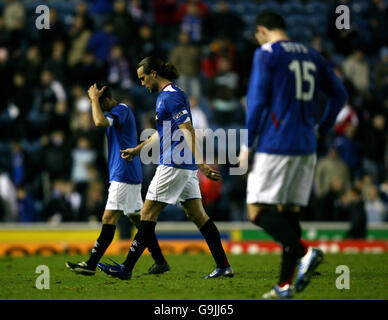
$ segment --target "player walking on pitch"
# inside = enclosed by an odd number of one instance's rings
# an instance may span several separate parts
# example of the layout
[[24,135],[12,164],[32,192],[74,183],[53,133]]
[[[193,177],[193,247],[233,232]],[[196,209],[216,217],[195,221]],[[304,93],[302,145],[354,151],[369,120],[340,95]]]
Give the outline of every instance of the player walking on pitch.
[[[201,159],[196,156],[195,136],[191,121],[191,114],[188,100],[184,92],[172,83],[178,76],[178,72],[174,66],[155,57],[147,57],[140,62],[137,67],[137,73],[142,85],[146,87],[150,92],[159,92],[156,104],[156,132],[147,140],[135,147],[122,150],[122,157],[129,160],[134,159],[145,146],[160,142],[160,161],[153,179],[150,184],[144,205],[141,211],[141,219],[138,231],[133,241],[127,257],[124,263],[120,265],[97,264],[100,269],[110,275],[123,279],[130,279],[134,266],[144,250],[148,245],[150,240],[156,240],[155,228],[158,217],[167,204],[173,204],[180,202],[188,218],[194,222],[206,240],[217,266],[215,270],[204,278],[213,278],[221,276],[232,277],[234,274],[223,249],[218,229],[206,213],[202,205],[197,172],[198,168],[209,178],[215,180],[221,179],[220,173],[209,166],[201,163]],[[182,143],[191,148],[180,164],[177,159],[181,154]],[[184,132],[178,140],[179,132]]]
[[[328,65],[316,51],[304,45],[290,40],[285,31],[285,22],[281,16],[272,12],[263,12],[257,17],[255,36],[261,46],[254,52],[253,63],[247,97],[247,106],[246,127],[248,131],[248,139],[247,146],[243,147],[240,156],[240,163],[246,163],[250,153],[255,152],[252,170],[248,175],[247,188],[247,208],[249,219],[255,224],[261,227],[283,247],[279,282],[272,290],[264,294],[263,299],[293,297],[294,289],[292,285],[294,271],[299,261],[299,266],[295,282],[295,292],[301,292],[309,284],[311,276],[323,258],[323,251],[312,247],[306,247],[300,240],[302,232],[298,215],[301,206],[306,206],[310,195],[316,161],[316,134],[325,135],[335,122],[336,117],[346,100],[347,94],[342,84]],[[329,98],[324,115],[317,126],[315,126],[315,115],[317,108],[317,96],[321,88]],[[257,149],[253,150],[256,141]]]
[[[88,92],[92,107],[92,114],[94,122],[97,127],[105,127],[107,131],[108,143],[108,160],[110,187],[106,206],[102,219],[102,227],[101,232],[92,250],[88,261],[77,263],[66,262],[66,266],[75,272],[85,275],[94,275],[98,263],[112,241],[114,236],[117,222],[122,213],[126,214],[135,225],[139,224],[140,217],[139,212],[143,205],[141,194],[142,172],[141,165],[139,157],[134,158],[130,163],[121,157],[120,149],[130,146],[133,147],[137,145],[137,135],[135,119],[130,107],[113,99],[109,88],[105,86],[104,87],[94,84],[89,88]],[[170,269],[163,256],[157,242],[150,242],[148,248],[156,263],[149,269],[148,273],[153,274],[162,273]]]

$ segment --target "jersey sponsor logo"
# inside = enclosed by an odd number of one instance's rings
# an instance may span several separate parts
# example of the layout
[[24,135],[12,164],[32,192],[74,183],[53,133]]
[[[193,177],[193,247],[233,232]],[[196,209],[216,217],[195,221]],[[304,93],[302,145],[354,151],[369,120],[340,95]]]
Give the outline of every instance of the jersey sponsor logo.
[[177,114],[173,116],[173,119],[176,120],[182,116],[188,113],[187,110],[183,110],[177,113]]

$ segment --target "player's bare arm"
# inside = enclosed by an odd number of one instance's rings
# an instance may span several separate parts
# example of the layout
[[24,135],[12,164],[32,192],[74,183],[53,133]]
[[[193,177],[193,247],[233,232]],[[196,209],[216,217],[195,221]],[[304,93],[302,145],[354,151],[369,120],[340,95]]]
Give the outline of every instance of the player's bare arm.
[[222,178],[221,174],[218,170],[214,169],[208,165],[203,163],[202,151],[197,144],[195,137],[195,131],[191,123],[192,122],[186,122],[178,125],[179,129],[183,132],[185,140],[191,151],[194,156],[195,161],[198,167],[206,177],[212,180],[217,181],[221,180]]
[[124,150],[120,150],[122,158],[127,160],[130,161],[135,157],[139,155],[142,149],[143,148],[147,145],[151,144],[151,145],[159,141],[159,136],[158,132],[156,132],[152,135],[146,140],[135,147],[133,148],[128,148]]
[[100,91],[97,87],[97,85],[95,82],[88,90],[89,99],[90,99],[92,107],[92,114],[93,120],[96,126],[99,127],[107,127],[109,126],[109,122],[106,118],[102,111],[99,101],[99,99],[106,87],[104,86]]

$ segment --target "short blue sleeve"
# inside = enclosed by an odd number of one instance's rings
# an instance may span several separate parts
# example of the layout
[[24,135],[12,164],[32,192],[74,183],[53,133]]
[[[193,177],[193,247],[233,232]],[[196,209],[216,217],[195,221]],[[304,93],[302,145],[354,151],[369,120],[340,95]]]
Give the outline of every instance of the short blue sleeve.
[[191,120],[190,117],[189,113],[186,106],[186,101],[184,97],[180,94],[178,93],[172,93],[174,94],[170,94],[166,100],[166,105],[168,109],[168,110],[171,115],[173,123],[177,125],[184,123]]
[[108,113],[106,113],[106,116],[112,119],[113,119],[113,126],[116,127],[120,127],[123,125],[127,118],[128,117],[129,107],[121,104],[120,104],[115,107]]

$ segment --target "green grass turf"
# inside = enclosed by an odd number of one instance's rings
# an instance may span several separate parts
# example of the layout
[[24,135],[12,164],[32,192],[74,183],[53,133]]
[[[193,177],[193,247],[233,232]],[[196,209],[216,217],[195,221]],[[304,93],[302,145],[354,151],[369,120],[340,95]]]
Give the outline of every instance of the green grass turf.
[[[0,299],[130,299],[153,300],[198,300],[217,299],[244,300],[261,299],[261,295],[272,287],[277,280],[280,260],[280,255],[229,255],[229,260],[235,271],[235,277],[231,279],[227,278],[202,280],[201,277],[211,272],[215,268],[211,255],[201,254],[195,255],[167,255],[166,257],[172,269],[169,273],[161,275],[142,275],[153,262],[149,255],[142,256],[135,268],[132,279],[128,281],[123,281],[110,277],[98,270],[95,276],[84,276],[75,274],[65,267],[65,261],[77,262],[84,260],[86,256],[70,256],[62,255],[47,257],[10,257],[0,258]],[[326,254],[324,261],[317,270],[322,274],[313,277],[312,281],[305,291],[296,295],[294,299],[388,299],[388,254]],[[35,286],[36,278],[40,275],[35,272],[37,265],[47,265],[50,270],[50,290],[38,290]],[[350,290],[338,290],[335,285],[336,279],[339,275],[335,272],[338,265],[347,265],[350,270]],[[124,259],[124,255],[113,258],[120,262]]]

